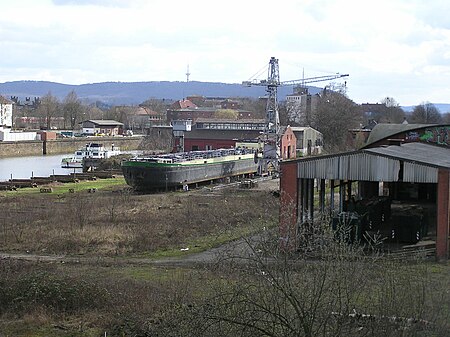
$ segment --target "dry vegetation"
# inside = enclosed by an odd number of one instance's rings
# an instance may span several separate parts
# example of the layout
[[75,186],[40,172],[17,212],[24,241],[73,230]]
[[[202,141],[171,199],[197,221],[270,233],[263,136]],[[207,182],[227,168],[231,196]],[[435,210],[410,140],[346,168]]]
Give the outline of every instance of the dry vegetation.
[[[0,205],[4,211],[0,223],[0,237],[1,251],[35,254],[85,254],[83,262],[32,262],[5,258],[0,261],[0,336],[104,336],[170,336],[196,337],[233,336],[362,336],[447,336],[450,316],[449,264],[436,264],[421,260],[411,262],[393,261],[380,256],[368,259],[360,247],[337,241],[327,225],[318,229],[308,249],[321,258],[311,260],[300,254],[286,255],[278,250],[277,231],[264,231],[256,245],[248,241],[251,254],[232,259],[234,252],[222,251],[222,255],[212,262],[180,267],[147,263],[133,257],[148,257],[177,254],[184,247],[200,250],[275,225],[278,218],[278,200],[267,190],[226,190],[215,192],[179,192],[143,195],[133,194],[122,186],[90,193],[83,191],[53,195],[0,195]],[[118,256],[118,259],[96,259],[102,256]]]
[[258,230],[261,226],[274,225],[278,214],[278,200],[267,191],[258,191],[230,190],[206,194],[201,192],[191,193],[180,192],[142,195],[134,194],[124,187],[111,191],[99,190],[93,194],[83,191],[72,194],[26,196],[28,195],[2,197],[0,203],[4,211],[0,219],[0,240],[2,251],[57,254],[79,254],[122,255],[152,253],[189,246],[203,246],[207,248],[224,241],[224,235],[236,236]]

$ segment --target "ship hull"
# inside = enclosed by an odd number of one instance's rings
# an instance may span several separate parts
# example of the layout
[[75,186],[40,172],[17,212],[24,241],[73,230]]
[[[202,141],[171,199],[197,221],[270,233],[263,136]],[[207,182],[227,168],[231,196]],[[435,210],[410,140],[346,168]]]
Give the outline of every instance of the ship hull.
[[152,163],[140,162],[126,162],[122,163],[122,168],[125,179],[128,185],[132,186],[134,189],[143,191],[164,190],[180,188],[185,184],[192,184],[210,181],[222,178],[257,173],[257,165],[253,158],[215,163],[188,165],[173,165],[169,164],[165,165]]

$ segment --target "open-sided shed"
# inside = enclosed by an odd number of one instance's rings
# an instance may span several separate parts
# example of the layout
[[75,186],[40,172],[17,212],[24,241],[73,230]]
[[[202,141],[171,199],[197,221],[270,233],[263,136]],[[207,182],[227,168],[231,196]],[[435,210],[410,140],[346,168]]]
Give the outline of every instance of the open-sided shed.
[[[370,217],[364,221],[371,226],[376,222],[375,217],[371,219],[372,214],[380,214],[379,219],[380,225],[384,224],[392,214],[391,206],[395,209],[396,217],[391,224],[393,234],[395,229],[397,242],[401,233],[417,233],[417,238],[408,241],[420,241],[423,236],[431,237],[436,243],[436,255],[438,259],[447,259],[449,255],[449,231],[450,221],[449,214],[450,148],[429,143],[413,142],[395,145],[367,148],[356,151],[282,162],[281,167],[281,210],[280,233],[288,247],[295,249],[298,239],[297,232],[302,224],[313,221],[315,215],[329,212],[330,215],[354,211],[355,207],[364,205],[364,213]],[[374,211],[369,207],[387,204],[387,211]],[[416,223],[427,221],[427,229],[411,228]],[[314,196],[318,194],[319,205],[315,207]],[[417,216],[421,217],[421,221],[415,221]],[[417,213],[418,209],[425,211]]]

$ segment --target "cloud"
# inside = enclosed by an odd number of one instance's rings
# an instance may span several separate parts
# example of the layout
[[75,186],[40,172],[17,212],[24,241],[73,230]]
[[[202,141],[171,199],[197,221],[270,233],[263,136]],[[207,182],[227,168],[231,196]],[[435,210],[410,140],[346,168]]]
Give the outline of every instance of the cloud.
[[183,1],[151,0],[76,0],[24,0],[4,2],[0,19],[0,47],[2,51],[0,81],[20,79],[53,80],[76,84],[87,82],[115,81],[184,80],[187,63],[191,64],[191,80],[240,83],[266,65],[271,55],[280,59],[280,77],[284,80],[299,79],[304,71],[307,78],[336,72],[349,73],[348,81],[350,98],[359,101],[378,101],[387,95],[411,105],[420,97],[428,95],[443,101],[448,93],[443,88],[450,72],[450,27],[446,15],[450,9],[447,1],[393,0],[364,1],[350,0],[287,0],[275,5],[272,0],[229,0],[217,7],[199,0]]
[[130,1],[124,0],[52,0],[53,4],[57,5],[58,6],[91,6],[112,7],[128,7],[130,3]]

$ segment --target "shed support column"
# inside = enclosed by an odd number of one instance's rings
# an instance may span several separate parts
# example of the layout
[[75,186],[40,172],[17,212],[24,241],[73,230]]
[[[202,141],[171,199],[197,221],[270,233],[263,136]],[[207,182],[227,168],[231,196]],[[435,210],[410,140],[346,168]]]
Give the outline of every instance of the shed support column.
[[345,191],[345,186],[342,180],[340,180],[339,189],[339,212],[343,212],[344,210]]
[[306,179],[302,178],[301,181],[301,223],[304,223],[307,219],[307,211],[306,213],[307,207],[307,195],[308,197],[307,190],[307,183]]
[[350,179],[347,184],[347,200],[349,201],[351,199],[352,193],[352,182]]
[[308,179],[308,199],[309,203],[308,207],[309,215],[308,214],[309,221],[313,222],[314,218],[314,179]]
[[320,179],[320,184],[319,201],[319,205],[320,211],[323,215],[325,208],[325,179]]
[[334,179],[330,180],[330,215],[333,215],[334,207]]
[[449,194],[450,192],[449,183],[450,185],[449,174],[449,170],[439,169],[438,176],[438,183],[437,192],[438,196],[437,201],[437,219],[436,256],[437,260],[447,260],[449,256],[449,229],[450,223],[449,210],[450,206],[449,204],[450,198]]

